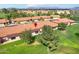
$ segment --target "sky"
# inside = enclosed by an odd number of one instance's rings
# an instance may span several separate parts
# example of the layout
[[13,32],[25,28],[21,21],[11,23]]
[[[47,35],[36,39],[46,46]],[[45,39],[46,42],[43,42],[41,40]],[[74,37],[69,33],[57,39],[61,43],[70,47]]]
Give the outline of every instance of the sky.
[[67,8],[79,7],[79,4],[0,4],[0,8],[22,8],[35,7],[51,7],[49,8],[54,7]]

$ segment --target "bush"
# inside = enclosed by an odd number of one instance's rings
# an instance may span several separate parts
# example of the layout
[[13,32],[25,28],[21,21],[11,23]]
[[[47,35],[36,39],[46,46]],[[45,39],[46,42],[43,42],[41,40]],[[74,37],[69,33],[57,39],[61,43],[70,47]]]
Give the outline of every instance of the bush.
[[26,44],[30,44],[34,42],[36,40],[34,38],[36,37],[32,37],[31,31],[25,31],[20,34],[21,39],[26,40],[24,41],[28,43]]
[[67,25],[64,23],[59,23],[58,25],[58,29],[61,30],[65,30],[65,29]]
[[75,33],[76,36],[79,37],[79,33]]

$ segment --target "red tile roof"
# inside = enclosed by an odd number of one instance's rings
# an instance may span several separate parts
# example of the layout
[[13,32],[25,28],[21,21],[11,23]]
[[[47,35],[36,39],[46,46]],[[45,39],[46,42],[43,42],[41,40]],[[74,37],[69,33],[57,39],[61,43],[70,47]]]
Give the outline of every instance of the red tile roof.
[[30,30],[39,29],[43,27],[45,25],[49,25],[53,27],[58,26],[56,25],[58,24],[47,21],[43,21],[45,22],[38,22],[36,28],[33,22],[33,24],[29,24],[19,25],[11,27],[8,27],[0,28],[0,37],[4,37],[9,35],[16,34],[20,33],[25,30]]
[[63,23],[61,22],[65,23],[74,22],[76,21],[70,19],[64,18],[63,19],[59,19],[52,21],[55,23]]
[[17,22],[29,20],[32,18],[30,17],[24,17],[20,18],[17,18],[12,21],[17,21]]
[[6,19],[0,19],[0,23],[5,23],[9,21]]
[[[20,22],[20,21],[24,21],[33,19],[37,19],[44,18],[45,19],[46,18],[50,18],[50,16],[35,16],[33,17],[25,17],[17,18],[13,19],[13,21]],[[4,23],[9,22],[7,19],[0,19],[0,23]]]
[[33,16],[35,17],[31,17],[31,19],[40,19],[40,16]]
[[63,19],[58,19],[53,22],[47,21],[37,22],[37,26],[35,27],[34,23],[30,24],[16,25],[18,26],[8,27],[0,28],[0,37],[4,37],[9,35],[16,34],[20,33],[25,30],[30,30],[39,29],[43,27],[44,25],[48,25],[52,27],[54,27],[58,26],[58,23],[63,22],[75,22],[73,20]]
[[50,16],[40,16],[43,18],[47,18],[47,19],[52,17]]
[[36,16],[32,17],[27,17],[17,18],[13,20],[18,22],[28,20],[32,19],[36,19],[45,18],[43,19],[48,18],[50,18],[52,16]]

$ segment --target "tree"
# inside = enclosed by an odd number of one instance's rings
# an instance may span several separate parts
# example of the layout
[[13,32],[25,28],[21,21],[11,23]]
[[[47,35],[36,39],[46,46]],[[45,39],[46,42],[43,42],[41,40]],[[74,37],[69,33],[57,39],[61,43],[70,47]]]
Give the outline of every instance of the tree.
[[59,15],[56,11],[54,14],[55,15]]
[[65,14],[61,13],[60,14],[60,18],[65,18],[66,17]]
[[69,18],[78,22],[79,20],[79,16],[72,16]]
[[79,22],[79,10],[70,10],[70,19],[74,20],[78,22]]
[[25,31],[20,34],[21,39],[25,41],[26,42],[28,43],[26,44],[30,44],[34,42],[34,40],[31,33],[31,29],[30,31]]
[[76,36],[79,37],[79,33],[75,33]]
[[37,16],[41,16],[41,12],[37,12],[36,15]]
[[3,8],[2,11],[4,13],[8,13],[9,11],[5,8]]
[[79,16],[79,10],[72,10],[70,11],[71,15],[75,16]]
[[48,11],[47,15],[49,16],[52,15],[52,11]]
[[17,9],[15,8],[10,8],[8,9],[10,13],[17,13]]
[[51,19],[53,19],[53,16],[51,16]]
[[58,34],[57,36],[55,31],[53,31],[52,27],[48,26],[44,26],[42,29],[42,34],[38,35],[37,37],[38,41],[42,43],[43,45],[47,47],[48,51],[49,52],[53,52],[57,49],[58,45]]
[[44,21],[44,18],[41,17],[40,20],[43,21]]
[[11,13],[11,18],[13,19],[17,18],[19,14],[15,13]]
[[58,29],[61,30],[65,30],[65,29],[67,25],[64,23],[59,23],[58,25]]
[[12,22],[11,18],[12,20],[11,14],[7,14],[6,16],[7,20],[9,20],[10,25]]
[[67,14],[66,10],[64,13],[60,13],[60,17],[63,18],[70,18],[70,14]]

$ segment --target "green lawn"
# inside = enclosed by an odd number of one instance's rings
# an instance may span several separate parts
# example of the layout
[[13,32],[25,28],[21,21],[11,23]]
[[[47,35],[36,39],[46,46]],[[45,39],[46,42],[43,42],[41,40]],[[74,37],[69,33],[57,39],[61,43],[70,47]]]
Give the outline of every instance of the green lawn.
[[6,14],[2,13],[0,13],[0,18],[6,18]]
[[1,45],[0,48],[0,53],[6,54],[4,53],[11,54],[27,54],[25,53],[30,54],[42,54],[40,53],[44,54],[47,53],[46,49],[47,48],[42,45],[28,45],[25,43],[23,42],[25,41],[20,40],[18,41],[4,45]]
[[[62,31],[59,31],[59,36],[60,36],[60,46],[62,47],[58,49],[63,53],[71,53],[72,54],[72,53],[79,53],[79,37],[76,37],[75,33],[79,32],[79,24],[73,25],[66,28],[66,31],[62,32]],[[61,50],[60,50],[61,49]],[[61,50],[62,50],[62,51]]]
[[[76,37],[75,33],[79,32],[79,24],[75,24],[77,25],[73,25],[66,28],[66,31],[61,31],[57,30],[59,37],[60,41],[59,39],[59,47],[57,51],[54,53],[61,54],[59,53],[67,54],[65,53],[70,54],[78,54],[79,52],[79,37]],[[28,45],[22,40],[18,40],[20,41],[13,42],[5,45],[1,45],[0,48],[0,55],[1,53],[6,54],[6,53],[9,54],[47,54],[48,53],[46,47],[40,44],[41,45]]]

